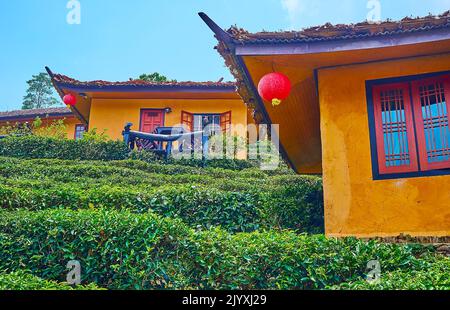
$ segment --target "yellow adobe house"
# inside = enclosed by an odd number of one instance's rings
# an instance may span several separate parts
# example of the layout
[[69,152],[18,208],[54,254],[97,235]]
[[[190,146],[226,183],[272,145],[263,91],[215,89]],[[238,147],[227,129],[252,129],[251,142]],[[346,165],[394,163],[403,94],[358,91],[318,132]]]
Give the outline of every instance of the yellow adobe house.
[[[122,139],[122,132],[126,123],[133,123],[132,130],[152,133],[158,127],[184,126],[193,131],[201,131],[206,124],[219,125],[223,130],[247,140],[247,122],[253,118],[248,116],[248,110],[237,92],[235,83],[229,82],[168,82],[158,83],[139,80],[132,80],[124,82],[114,82],[100,81],[82,82],[60,74],[54,74],[50,69],[46,68],[56,89],[62,98],[65,94],[74,94],[77,99],[77,104],[71,108],[80,121],[90,129],[95,128],[100,131],[106,130],[106,134],[113,139]],[[246,157],[244,152],[238,157]]]
[[[235,27],[225,32],[205,14],[199,13],[219,41],[218,50],[237,79],[240,93],[247,105],[254,110],[257,122],[279,124],[280,150],[298,174],[323,174],[325,201],[325,227],[327,236],[392,237],[404,234],[420,237],[450,237],[450,132],[449,128],[450,94],[450,12],[441,15],[382,22],[378,24],[364,23],[352,25],[325,25],[295,32],[271,32],[251,33]],[[273,107],[270,102],[264,102],[258,94],[257,85],[263,76],[274,71],[285,74],[292,83],[291,95],[279,106]]]
[[31,124],[39,117],[42,122],[41,127],[48,127],[56,121],[62,120],[66,127],[68,139],[80,139],[87,128],[74,114],[71,110],[65,107],[53,107],[49,108],[35,109],[0,112],[0,128],[8,125],[12,126],[18,124],[23,124],[27,123]]

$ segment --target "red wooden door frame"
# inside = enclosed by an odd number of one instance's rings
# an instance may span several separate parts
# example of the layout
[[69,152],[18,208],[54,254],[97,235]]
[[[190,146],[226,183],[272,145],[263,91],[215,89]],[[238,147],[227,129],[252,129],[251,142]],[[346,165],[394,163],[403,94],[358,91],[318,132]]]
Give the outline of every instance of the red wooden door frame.
[[143,131],[144,123],[144,113],[149,112],[159,112],[160,114],[161,125],[159,126],[164,126],[165,120],[165,113],[164,109],[157,109],[147,108],[145,109],[141,109],[140,112],[140,127],[139,125],[140,131]]

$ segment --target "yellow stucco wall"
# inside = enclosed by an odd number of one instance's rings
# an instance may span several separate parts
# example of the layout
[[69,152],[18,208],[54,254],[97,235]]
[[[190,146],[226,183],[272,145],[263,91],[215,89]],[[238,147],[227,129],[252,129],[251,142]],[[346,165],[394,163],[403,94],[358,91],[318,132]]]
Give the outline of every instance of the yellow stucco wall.
[[68,139],[74,139],[75,132],[75,128],[77,124],[82,124],[81,121],[76,118],[75,118],[64,119],[64,123],[66,126],[67,135]]
[[[129,122],[133,123],[132,130],[139,130],[140,126],[140,117],[141,109],[158,109],[171,108],[173,112],[165,114],[165,126],[173,126],[181,124],[181,115],[182,111],[193,113],[224,113],[230,111],[232,112],[231,119],[233,125],[241,125],[232,133],[246,139],[247,135],[246,131],[247,121],[247,109],[242,100],[238,99],[96,99],[92,99],[89,123],[89,129],[97,128],[98,131],[106,130],[106,134],[112,139],[122,139],[122,132],[126,123]],[[240,158],[245,157],[245,153],[238,154]]]
[[[75,128],[77,124],[81,124],[81,121],[74,117],[66,117],[68,118],[63,118],[63,121],[66,127],[67,137],[69,139],[74,139],[75,129]],[[41,128],[42,127],[46,127],[57,121],[57,119],[53,119],[41,118],[42,122]],[[13,121],[15,120],[7,122],[5,120],[4,122],[0,122],[0,127],[6,126],[14,124],[24,122],[22,121]],[[28,122],[33,122],[32,118],[29,120],[25,120]]]
[[444,55],[332,68],[319,70],[319,83],[324,191],[325,197],[325,228],[328,236],[338,236],[379,237],[396,236],[402,233],[414,236],[450,236],[450,175],[430,177],[406,178],[386,180],[373,180],[365,82],[367,80],[404,76],[450,70],[450,54]]
[[[74,139],[75,132],[75,128],[77,124],[82,124],[80,120],[75,117],[66,117],[62,119],[66,127],[67,137],[69,139]],[[58,120],[52,119],[51,119],[41,118],[42,122],[42,127],[46,127],[50,125],[56,121]]]

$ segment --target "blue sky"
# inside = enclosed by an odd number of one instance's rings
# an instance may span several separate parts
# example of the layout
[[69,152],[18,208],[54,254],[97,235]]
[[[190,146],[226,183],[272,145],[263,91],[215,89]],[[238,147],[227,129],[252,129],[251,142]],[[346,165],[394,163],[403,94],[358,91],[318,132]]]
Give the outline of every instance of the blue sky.
[[[66,7],[68,0],[0,0],[0,7],[0,110],[19,109],[26,89],[26,82],[32,75],[43,71],[46,65],[56,72],[65,74],[81,80],[126,80],[144,73],[159,72],[178,80],[217,80],[222,77],[228,80],[232,77],[214,48],[216,42],[211,32],[196,14],[200,11],[204,11],[221,26],[225,28],[235,24],[251,31],[298,29],[330,22],[335,23],[349,23],[365,20],[368,12],[367,6],[368,0],[127,0],[81,0],[81,25],[71,25],[66,22],[66,16],[69,11]],[[436,14],[450,9],[450,0],[381,0],[381,18],[399,19],[405,16],[422,16],[430,12]]]

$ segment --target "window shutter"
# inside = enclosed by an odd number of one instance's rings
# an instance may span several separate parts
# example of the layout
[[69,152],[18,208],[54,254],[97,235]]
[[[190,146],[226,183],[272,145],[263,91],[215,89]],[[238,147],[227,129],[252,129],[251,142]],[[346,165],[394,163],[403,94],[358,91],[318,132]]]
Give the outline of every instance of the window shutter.
[[376,133],[379,174],[388,174],[408,172],[413,172],[418,170],[418,165],[417,154],[413,123],[412,110],[408,83],[400,83],[373,87],[373,95],[375,126]]
[[181,121],[182,125],[185,125],[192,133],[193,129],[193,114],[185,111],[182,111]]
[[231,131],[231,110],[220,115],[220,126],[223,132],[227,132]]
[[449,114],[450,104],[448,101],[450,98],[450,75],[441,77],[417,81],[412,82],[412,91],[414,110],[416,121],[417,137],[421,170],[425,171],[429,170],[450,168],[450,141]]

